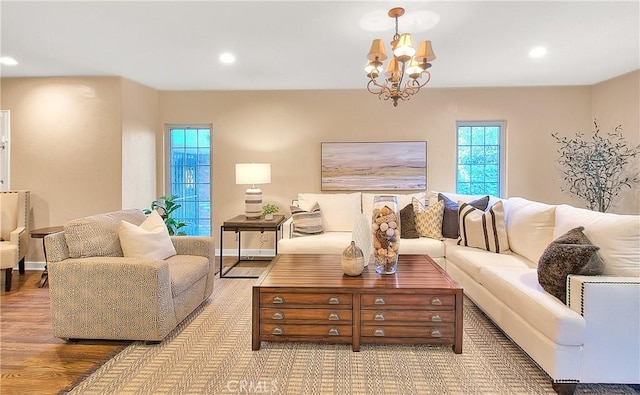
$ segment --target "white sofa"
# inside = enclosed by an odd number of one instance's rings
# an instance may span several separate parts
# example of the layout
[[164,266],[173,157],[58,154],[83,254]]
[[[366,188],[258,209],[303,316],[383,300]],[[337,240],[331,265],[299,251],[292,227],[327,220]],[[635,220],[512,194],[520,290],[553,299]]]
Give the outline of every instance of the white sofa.
[[[599,213],[566,205],[550,205],[515,197],[502,200],[505,210],[505,225],[510,248],[509,252],[499,254],[471,247],[459,246],[455,239],[401,239],[400,254],[433,254],[434,260],[444,268],[448,274],[463,286],[465,294],[475,303],[552,378],[556,392],[572,393],[577,383],[640,383],[640,216]],[[537,265],[540,257],[550,242],[577,226],[583,226],[585,235],[599,248],[598,253],[605,264],[604,274],[596,276],[570,275],[567,280],[567,305],[547,292],[538,283]],[[310,199],[318,198],[326,231],[320,235],[291,238],[291,218],[285,223],[283,239],[279,241],[279,253],[341,253],[352,238],[347,219],[355,215],[355,199],[360,195],[362,212],[369,213],[373,194],[345,194],[299,194],[298,202],[308,205]],[[469,201],[478,197],[447,194],[453,200]],[[437,192],[424,194],[431,204],[437,201]],[[401,195],[400,209],[406,204],[409,195]],[[331,221],[343,217],[343,224]],[[489,207],[499,199],[492,197]]]
[[[278,243],[278,251],[282,254],[342,254],[343,250],[349,245],[352,239],[352,230],[357,216],[363,214],[369,218],[373,213],[373,197],[380,194],[355,192],[356,193],[340,193],[332,194],[300,193],[294,203],[303,209],[309,210],[315,202],[319,203],[322,215],[324,233],[317,235],[302,237],[293,237],[293,218],[289,218],[283,225],[283,236]],[[445,246],[442,241],[423,237],[417,239],[402,239],[400,245],[400,253],[407,254],[428,254],[439,264],[444,267],[445,259]],[[398,198],[398,211],[410,203],[414,197],[426,204],[428,196],[426,192],[409,194],[395,194]]]

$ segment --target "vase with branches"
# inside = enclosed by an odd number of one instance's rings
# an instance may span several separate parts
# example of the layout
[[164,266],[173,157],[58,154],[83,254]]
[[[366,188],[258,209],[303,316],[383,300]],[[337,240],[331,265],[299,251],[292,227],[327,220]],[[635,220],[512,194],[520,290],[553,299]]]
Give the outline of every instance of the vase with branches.
[[613,132],[601,133],[597,123],[594,119],[594,133],[589,137],[582,132],[577,132],[574,137],[560,137],[557,132],[550,134],[561,147],[557,150],[561,157],[557,160],[563,167],[563,177],[566,187],[562,189],[586,201],[588,208],[595,211],[606,212],[623,189],[630,188],[639,181],[637,171],[630,171],[628,167],[634,158],[640,154],[640,145],[631,148],[622,133],[621,125],[617,126]]

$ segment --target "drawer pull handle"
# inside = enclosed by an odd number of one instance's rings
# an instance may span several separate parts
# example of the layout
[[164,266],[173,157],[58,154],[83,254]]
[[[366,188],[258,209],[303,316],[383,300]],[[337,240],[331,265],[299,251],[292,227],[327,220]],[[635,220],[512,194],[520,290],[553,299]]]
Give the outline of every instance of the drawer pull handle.
[[340,304],[340,301],[338,297],[330,297],[328,303],[331,304]]
[[385,336],[385,332],[384,329],[380,328],[376,328],[374,332],[374,336],[382,337]]
[[331,328],[328,333],[329,335],[334,336],[338,336],[339,334],[339,329],[337,328]]
[[284,332],[282,328],[280,327],[276,327],[272,330],[272,334],[275,335],[282,335]]
[[433,315],[431,318],[431,321],[438,322],[442,322],[442,320],[441,316],[437,315]]
[[436,297],[437,298],[432,298],[431,300],[431,304],[434,305],[438,305],[438,306],[443,304],[441,300],[440,299]]
[[339,315],[336,313],[331,313],[330,315],[329,313],[328,320],[339,320]]
[[276,304],[280,304],[284,303],[284,298],[280,296],[275,296],[273,299],[273,303]]
[[382,313],[376,313],[374,316],[374,320],[377,321],[385,321],[385,315]]
[[281,312],[276,312],[272,315],[272,319],[276,320],[280,320],[284,319],[284,314]]
[[431,331],[431,337],[437,338],[441,338],[442,337],[442,333],[439,330],[435,329]]
[[374,304],[379,305],[384,305],[386,304],[385,301],[382,297],[376,297],[375,301],[374,299]]

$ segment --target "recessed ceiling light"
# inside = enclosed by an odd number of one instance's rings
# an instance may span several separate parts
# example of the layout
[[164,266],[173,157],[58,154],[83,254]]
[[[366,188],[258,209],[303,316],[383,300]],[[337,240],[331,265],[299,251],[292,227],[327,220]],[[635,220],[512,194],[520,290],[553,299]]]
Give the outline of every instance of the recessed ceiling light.
[[236,59],[234,55],[230,53],[223,53],[219,55],[219,60],[221,63],[228,64],[234,63]]
[[541,57],[545,55],[547,53],[547,49],[545,47],[539,46],[540,47],[536,47],[530,50],[529,55],[530,57],[535,58]]
[[18,64],[18,63],[14,58],[6,56],[2,56],[4,57],[0,57],[0,64],[10,66],[14,66]]

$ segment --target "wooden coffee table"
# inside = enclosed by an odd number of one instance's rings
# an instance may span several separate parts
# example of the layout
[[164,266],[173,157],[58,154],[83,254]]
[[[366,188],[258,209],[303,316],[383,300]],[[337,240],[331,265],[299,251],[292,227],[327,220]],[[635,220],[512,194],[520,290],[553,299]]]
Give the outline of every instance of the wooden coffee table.
[[261,341],[285,342],[290,341],[338,343],[352,344],[353,351],[359,351],[361,343],[426,344],[451,344],[455,353],[462,353],[463,307],[463,289],[452,279],[427,255],[400,255],[397,273],[393,275],[381,275],[376,273],[371,263],[360,276],[352,277],[342,274],[341,255],[278,255],[253,287],[252,326],[252,350],[259,350]]

